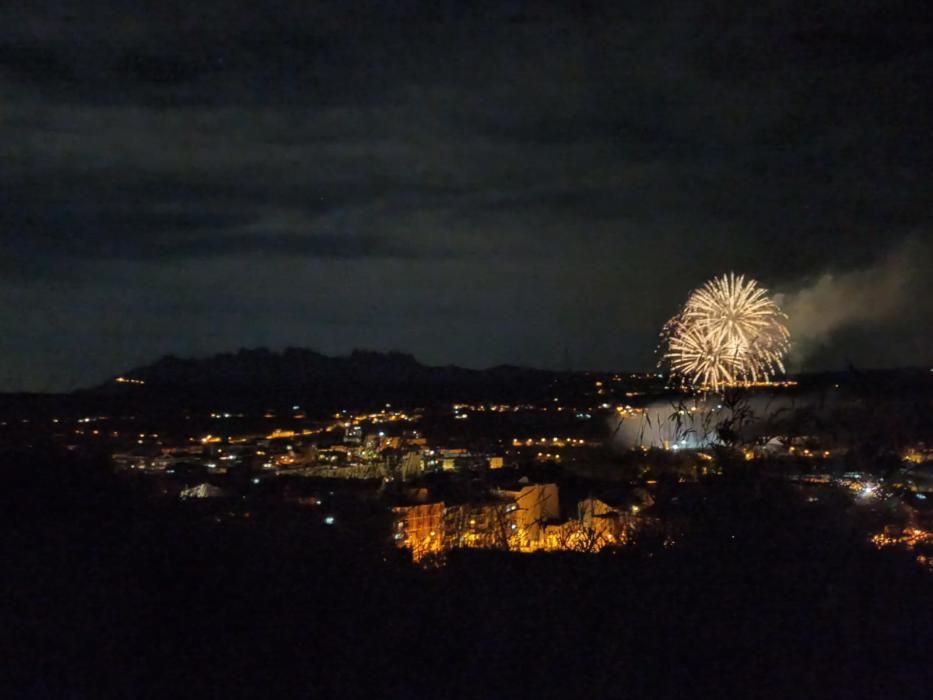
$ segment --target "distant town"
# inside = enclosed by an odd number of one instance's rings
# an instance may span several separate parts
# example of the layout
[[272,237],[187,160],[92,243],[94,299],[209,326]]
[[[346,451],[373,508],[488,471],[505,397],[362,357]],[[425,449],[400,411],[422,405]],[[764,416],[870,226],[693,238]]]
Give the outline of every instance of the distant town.
[[[803,504],[835,503],[864,528],[866,542],[913,551],[921,565],[933,561],[933,454],[927,424],[897,417],[912,400],[898,387],[890,396],[878,395],[887,382],[910,385],[920,401],[928,401],[931,373],[918,370],[874,375],[830,375],[742,385],[715,396],[674,387],[659,373],[547,373],[525,401],[440,401],[401,405],[371,397],[366,410],[335,407],[326,415],[319,402],[259,406],[233,400],[226,406],[220,389],[213,409],[192,410],[179,401],[175,412],[148,412],[131,392],[166,391],[155,371],[121,374],[89,400],[99,405],[137,406],[139,414],[50,415],[59,406],[75,404],[49,401],[20,419],[11,413],[24,408],[23,399],[5,409],[0,436],[8,444],[53,446],[66,452],[104,454],[117,475],[135,482],[154,500],[190,504],[218,522],[248,519],[258,510],[283,508],[304,510],[324,528],[367,529],[367,536],[407,554],[419,565],[440,565],[451,550],[480,549],[526,553],[623,551],[631,546],[669,548],[689,540],[695,503],[714,493],[722,476],[754,471],[758,477],[792,486]],[[371,525],[373,511],[385,513],[379,528]]]

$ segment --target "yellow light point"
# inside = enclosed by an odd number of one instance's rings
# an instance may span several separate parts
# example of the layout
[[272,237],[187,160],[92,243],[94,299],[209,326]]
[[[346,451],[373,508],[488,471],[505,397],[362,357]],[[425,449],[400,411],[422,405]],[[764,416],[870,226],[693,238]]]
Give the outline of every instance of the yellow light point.
[[286,430],[276,429],[266,436],[266,439],[274,439],[291,438],[296,437],[297,433],[292,430]]
[[123,383],[139,385],[144,385],[146,381],[142,380],[120,376],[114,380],[118,383]]

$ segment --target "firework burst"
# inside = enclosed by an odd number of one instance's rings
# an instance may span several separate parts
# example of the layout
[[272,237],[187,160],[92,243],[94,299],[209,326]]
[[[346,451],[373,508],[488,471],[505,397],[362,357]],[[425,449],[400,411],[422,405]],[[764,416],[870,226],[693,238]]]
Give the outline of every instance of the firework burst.
[[750,382],[767,381],[776,373],[784,371],[783,358],[790,346],[790,335],[784,322],[786,317],[772,297],[756,281],[730,273],[707,282],[703,287],[692,292],[682,310],[665,324],[662,336],[667,346],[661,361],[668,364],[673,374],[692,384],[710,388],[716,391],[726,386]]

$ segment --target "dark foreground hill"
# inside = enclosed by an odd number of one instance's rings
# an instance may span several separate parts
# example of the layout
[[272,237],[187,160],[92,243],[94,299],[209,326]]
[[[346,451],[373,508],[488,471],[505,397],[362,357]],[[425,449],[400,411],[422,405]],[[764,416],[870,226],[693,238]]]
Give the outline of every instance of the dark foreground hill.
[[351,522],[327,528],[306,511],[252,507],[248,520],[179,503],[153,505],[95,465],[57,456],[44,462],[3,454],[4,488],[0,494],[0,653],[0,693],[5,697],[535,698],[748,698],[927,698],[933,683],[933,579],[906,555],[876,551],[833,510],[802,502],[784,487],[724,484],[696,515],[696,535],[669,548],[636,549],[625,555],[525,555],[482,553],[452,557],[445,567],[424,571],[407,564],[387,543],[385,514],[363,512]]

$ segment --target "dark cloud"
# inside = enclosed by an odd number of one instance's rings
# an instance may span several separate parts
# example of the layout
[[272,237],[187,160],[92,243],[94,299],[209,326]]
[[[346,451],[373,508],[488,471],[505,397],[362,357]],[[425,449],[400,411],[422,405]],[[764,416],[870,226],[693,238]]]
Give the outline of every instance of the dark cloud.
[[[925,2],[650,3],[460,2],[337,3],[272,0],[243,9],[215,0],[196,3],[92,0],[70,9],[50,0],[0,6],[0,132],[5,147],[0,183],[0,313],[12,333],[0,353],[10,371],[8,388],[80,385],[163,352],[210,352],[248,344],[309,345],[334,353],[357,347],[409,349],[429,361],[487,365],[503,362],[560,365],[566,348],[575,366],[649,366],[658,328],[694,285],[728,269],[741,270],[786,293],[876,267],[907,241],[930,236],[930,204],[933,32]],[[929,331],[910,304],[822,337],[812,365],[928,363]],[[882,328],[899,343],[854,343],[850,338]],[[921,274],[908,294],[930,295],[930,282]],[[86,347],[80,358],[61,348]]]
[[0,228],[9,233],[0,240],[7,252],[7,264],[39,263],[50,259],[81,261],[128,261],[145,262],[260,254],[272,257],[284,255],[330,259],[398,257],[417,258],[441,253],[439,248],[429,251],[410,247],[406,241],[373,234],[350,231],[315,231],[315,222],[328,215],[334,207],[309,205],[300,209],[295,220],[263,219],[260,208],[236,212],[236,202],[231,200],[223,207],[192,209],[155,209],[135,208],[125,201],[112,206],[100,201],[95,207],[66,194],[59,198],[27,198],[29,207],[8,207],[0,212]]

